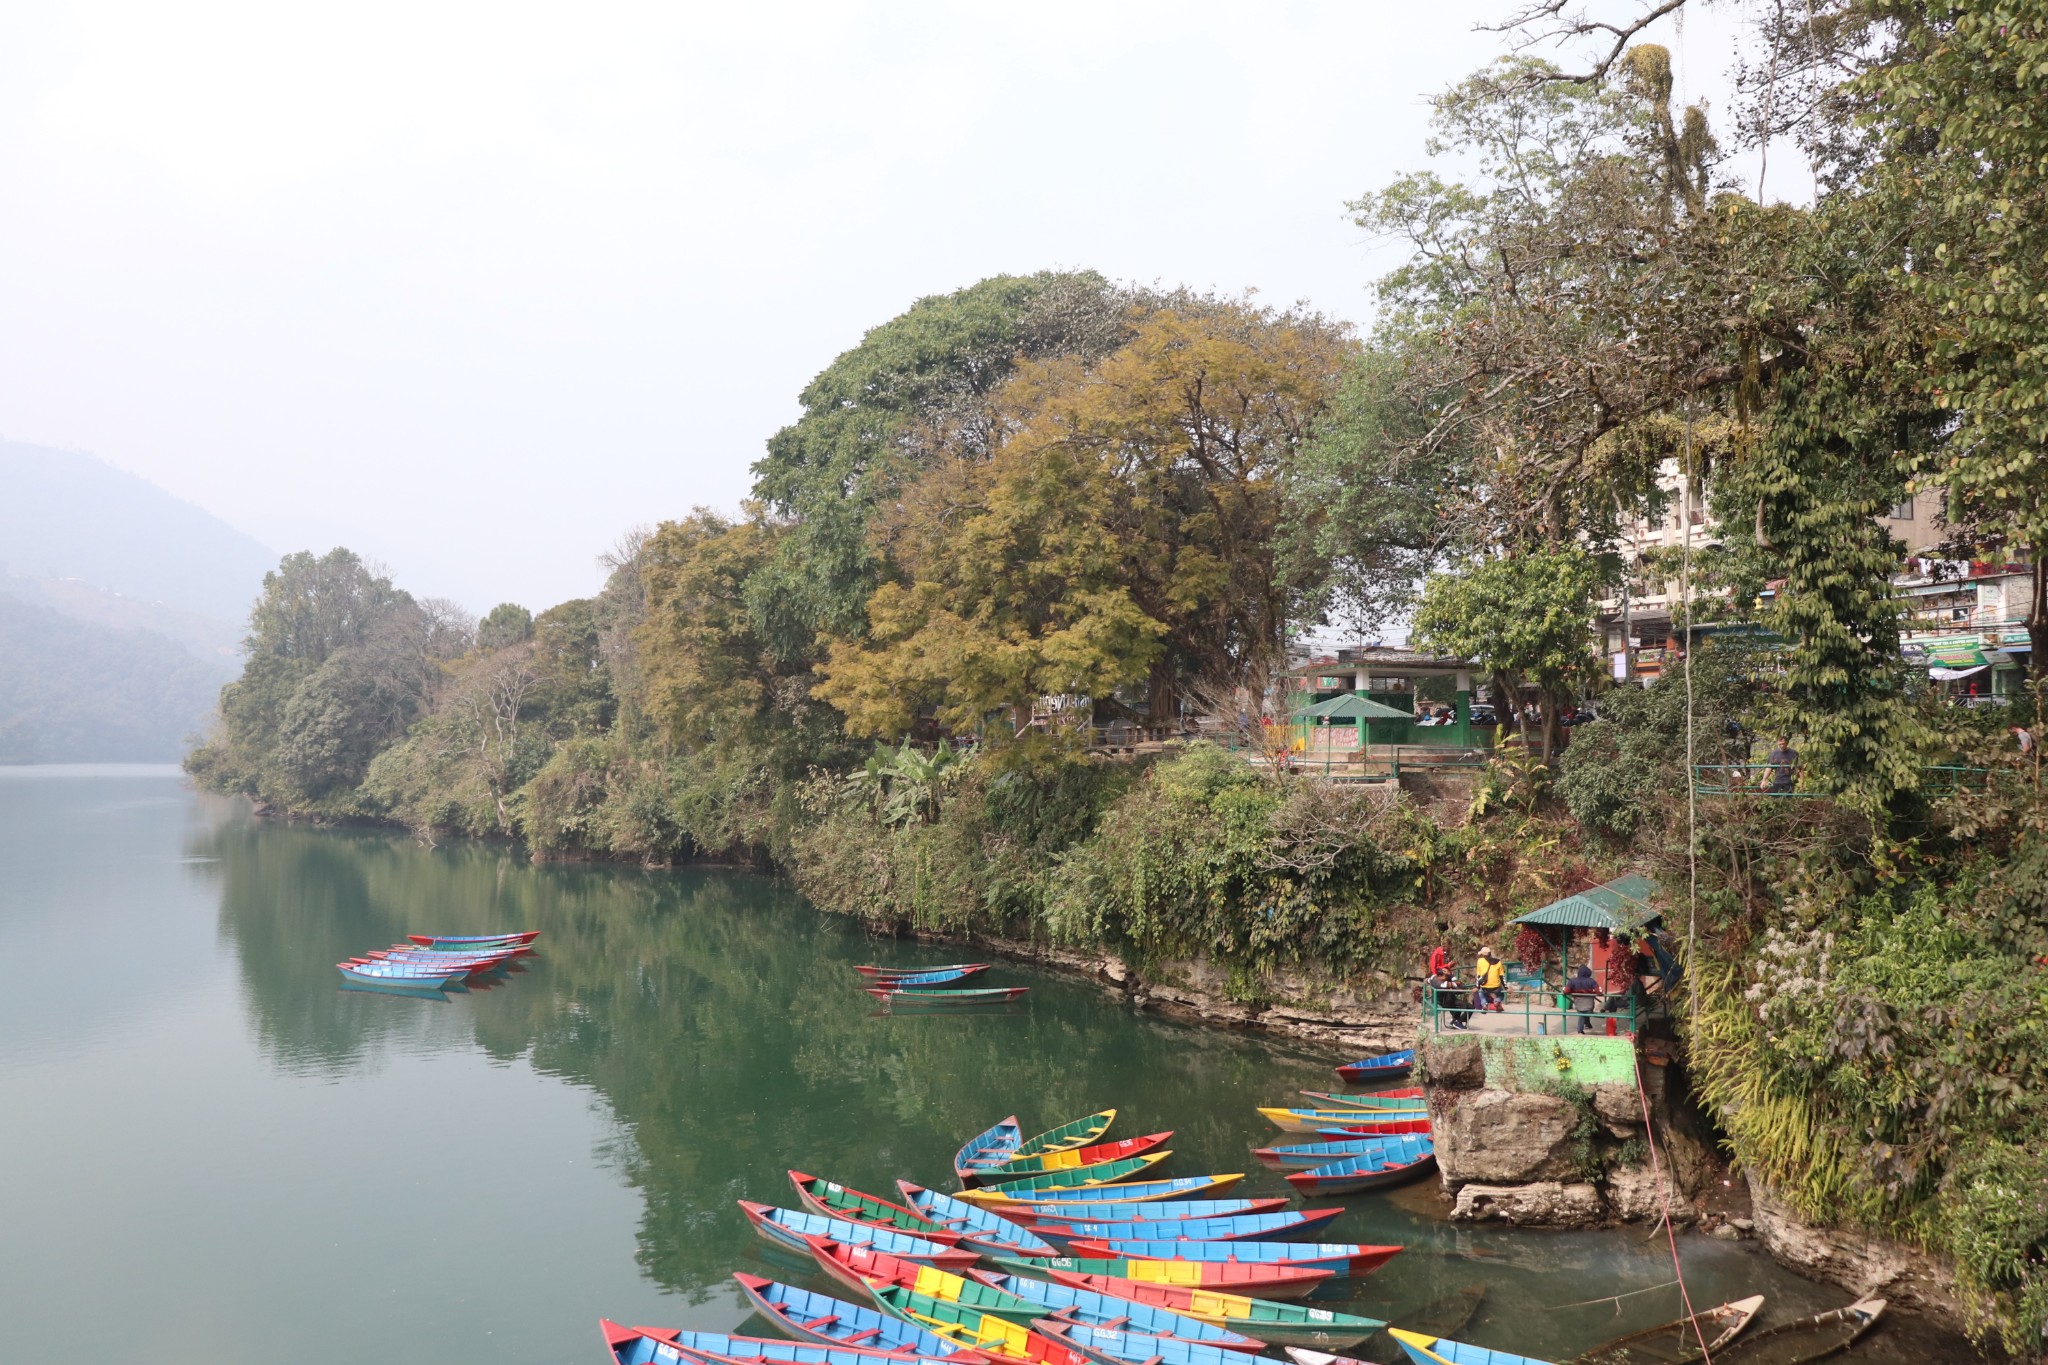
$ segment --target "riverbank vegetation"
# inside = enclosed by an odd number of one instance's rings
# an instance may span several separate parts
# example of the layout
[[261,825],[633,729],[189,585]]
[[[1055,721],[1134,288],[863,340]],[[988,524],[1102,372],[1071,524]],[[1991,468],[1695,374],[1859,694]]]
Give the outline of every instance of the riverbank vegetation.
[[[1990,712],[1941,709],[1900,658],[1899,548],[1878,518],[1919,488],[1942,493],[1949,557],[2037,560],[2047,535],[2048,142],[2021,109],[2048,54],[2039,7],[1828,0],[1800,13],[1754,7],[1770,72],[1746,72],[1729,118],[1674,105],[1670,54],[1647,42],[1599,47],[1590,71],[1505,59],[1437,100],[1437,150],[1460,171],[1409,174],[1351,206],[1360,226],[1410,244],[1366,337],[1302,308],[1116,284],[1083,271],[997,277],[913,304],[821,372],[756,466],[755,500],[730,517],[701,510],[622,543],[602,593],[535,613],[507,604],[478,624],[404,593],[342,551],[283,563],[253,614],[249,661],[192,773],[281,810],[523,840],[539,858],[735,859],[785,869],[817,904],[883,924],[1110,948],[1137,964],[1205,956],[1250,1000],[1280,969],[1401,977],[1440,919],[1476,940],[1591,874],[1645,867],[1682,895],[1691,1062],[1734,1159],[1814,1219],[1901,1236],[1951,1258],[1981,1324],[2019,1345],[2048,1325],[2048,815]],[[1535,695],[1542,713],[1469,807],[1420,809],[1242,761],[1292,632],[1322,621],[1368,631],[1410,615],[1420,642],[1479,660],[1499,696]],[[1724,635],[1649,689],[1614,691],[1565,746],[1564,708],[1598,688],[1592,611],[1627,575],[1676,585],[1694,619],[1754,627],[1761,648]],[[1686,762],[1745,761],[1752,735],[1797,736],[1801,796],[1692,798]],[[1723,151],[1789,137],[1815,168],[1813,204],[1773,202],[1730,176]],[[1214,741],[1137,761],[1088,754],[1087,725],[1168,725],[1208,715]],[[1631,521],[1705,522],[1720,533],[1677,562],[1625,566],[1617,550]],[[2048,635],[2038,574],[2032,640]]]

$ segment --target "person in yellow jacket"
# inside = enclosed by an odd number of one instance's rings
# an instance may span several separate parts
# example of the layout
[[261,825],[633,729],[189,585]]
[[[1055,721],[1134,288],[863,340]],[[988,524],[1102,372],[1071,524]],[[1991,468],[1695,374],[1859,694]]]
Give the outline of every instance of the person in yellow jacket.
[[1503,1010],[1506,969],[1505,962],[1497,957],[1493,948],[1482,948],[1478,956],[1476,970],[1476,983],[1479,988],[1483,1008],[1498,1013]]

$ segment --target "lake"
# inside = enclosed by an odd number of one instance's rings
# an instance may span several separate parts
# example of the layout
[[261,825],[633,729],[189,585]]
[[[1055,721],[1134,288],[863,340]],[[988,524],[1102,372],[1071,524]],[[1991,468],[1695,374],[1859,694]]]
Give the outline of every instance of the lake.
[[[867,939],[855,924],[815,912],[778,880],[739,872],[529,864],[514,848],[256,822],[238,804],[194,795],[171,768],[0,768],[0,958],[12,968],[0,1005],[0,1361],[45,1362],[116,1354],[161,1365],[350,1364],[602,1365],[597,1319],[726,1331],[747,1319],[731,1271],[825,1282],[751,1234],[733,1201],[795,1202],[785,1172],[792,1167],[886,1194],[898,1177],[949,1188],[950,1156],[964,1139],[1014,1111],[1030,1131],[1114,1105],[1117,1136],[1175,1129],[1169,1173],[1254,1170],[1242,1193],[1289,1193],[1246,1155],[1274,1138],[1252,1108],[1336,1083],[1324,1052],[1152,1018],[1093,985],[999,962],[988,980],[1033,987],[1021,1003],[986,1013],[919,1017],[876,1014],[851,964],[950,961],[946,949]],[[1409,1247],[1338,1305],[1396,1320],[1476,1284],[1487,1290],[1465,1339],[1558,1358],[1677,1313],[1669,1247],[1642,1228],[1573,1234],[1477,1229],[1446,1223],[1434,1181],[1351,1200],[1324,1237]],[[539,928],[539,956],[492,987],[428,1001],[345,990],[333,963],[415,932],[470,933]],[[1766,1292],[1772,1320],[1840,1305],[1852,1296],[1790,1275],[1747,1246],[1692,1236],[1679,1240],[1696,1304]],[[1955,1342],[1900,1320],[1855,1359],[1967,1359]]]

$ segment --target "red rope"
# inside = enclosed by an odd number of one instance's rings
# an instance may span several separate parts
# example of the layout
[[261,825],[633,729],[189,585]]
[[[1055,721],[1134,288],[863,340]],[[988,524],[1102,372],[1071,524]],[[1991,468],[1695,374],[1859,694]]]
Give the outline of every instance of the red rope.
[[1657,1182],[1674,1269],[1687,1320],[1692,1326],[1700,1345],[1703,1365],[1712,1365],[1711,1353],[1701,1325],[1693,1307],[1684,1279],[1675,1237],[1675,1229],[1670,1216],[1669,1187],[1662,1175],[1641,1068],[1641,1059],[1639,1054],[1635,1060],[1635,1080],[1644,1120],[1646,1141],[1650,1152],[1653,1177]]

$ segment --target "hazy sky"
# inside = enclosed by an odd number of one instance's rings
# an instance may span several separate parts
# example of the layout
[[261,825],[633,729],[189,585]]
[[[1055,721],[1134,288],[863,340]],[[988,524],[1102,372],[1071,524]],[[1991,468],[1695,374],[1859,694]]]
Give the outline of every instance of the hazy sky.
[[[219,514],[281,550],[344,543],[387,561],[403,585],[482,608],[508,598],[536,608],[595,589],[595,556],[629,526],[740,500],[765,437],[795,414],[795,394],[830,358],[912,301],[999,272],[1088,266],[1116,278],[1259,292],[1364,323],[1371,279],[1391,258],[1345,221],[1343,201],[1421,164],[1427,97],[1490,58],[1502,40],[1472,31],[1506,2],[884,4],[553,4],[110,0],[0,6],[0,434],[93,452]],[[1721,15],[1694,16],[1680,48],[1682,86],[1716,89],[1731,43]]]

